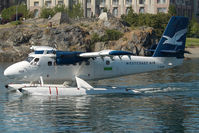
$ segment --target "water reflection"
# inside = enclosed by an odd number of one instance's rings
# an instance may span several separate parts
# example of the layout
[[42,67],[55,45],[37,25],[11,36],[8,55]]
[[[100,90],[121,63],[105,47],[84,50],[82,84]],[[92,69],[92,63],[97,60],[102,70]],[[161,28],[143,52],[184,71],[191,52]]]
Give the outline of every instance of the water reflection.
[[21,130],[20,126],[29,127],[32,131],[36,131],[37,129],[44,130],[48,132],[67,131],[85,132],[90,131],[99,132],[132,131],[149,132],[147,131],[164,132],[181,132],[185,131],[184,123],[187,118],[191,118],[190,114],[188,113],[191,107],[187,106],[183,99],[180,97],[175,98],[168,96],[161,96],[155,95],[151,96],[113,95],[108,95],[106,96],[93,96],[71,97],[37,97],[23,96],[17,101],[7,103],[4,110],[4,115],[11,118],[4,121],[4,125],[6,125],[13,131]]

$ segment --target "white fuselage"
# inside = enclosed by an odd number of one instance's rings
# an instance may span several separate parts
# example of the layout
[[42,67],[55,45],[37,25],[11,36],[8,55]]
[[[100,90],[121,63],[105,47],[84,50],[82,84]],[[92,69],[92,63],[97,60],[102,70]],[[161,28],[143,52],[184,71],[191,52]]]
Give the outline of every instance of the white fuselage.
[[[126,55],[120,56],[116,56],[108,57],[110,56],[91,58],[87,61],[79,62],[75,64],[65,65],[57,65],[55,59],[55,55],[51,54],[44,55],[28,55],[34,57],[34,58],[31,62],[25,61],[19,62],[12,65],[5,70],[4,75],[19,79],[23,81],[34,81],[39,80],[41,75],[45,81],[52,80],[65,80],[74,81],[76,76],[81,78],[85,80],[93,80],[110,78],[140,73],[157,70],[170,68],[179,65],[183,62],[183,59],[178,59],[174,57],[152,57],[132,56]],[[35,58],[39,58],[39,62],[34,62]]]

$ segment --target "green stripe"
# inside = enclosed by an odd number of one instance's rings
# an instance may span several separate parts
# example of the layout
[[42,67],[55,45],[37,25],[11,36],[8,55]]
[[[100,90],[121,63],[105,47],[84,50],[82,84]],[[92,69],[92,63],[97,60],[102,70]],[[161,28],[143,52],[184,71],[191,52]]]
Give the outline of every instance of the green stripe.
[[112,70],[112,67],[104,67],[105,72],[106,71],[108,71]]

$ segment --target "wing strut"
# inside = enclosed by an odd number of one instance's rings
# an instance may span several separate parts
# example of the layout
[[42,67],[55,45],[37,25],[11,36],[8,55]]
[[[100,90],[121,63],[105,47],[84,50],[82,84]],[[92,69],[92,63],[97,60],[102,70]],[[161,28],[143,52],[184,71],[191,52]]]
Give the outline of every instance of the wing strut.
[[83,88],[89,90],[93,88],[92,86],[82,79],[78,77],[74,77],[76,78],[77,86],[79,88]]

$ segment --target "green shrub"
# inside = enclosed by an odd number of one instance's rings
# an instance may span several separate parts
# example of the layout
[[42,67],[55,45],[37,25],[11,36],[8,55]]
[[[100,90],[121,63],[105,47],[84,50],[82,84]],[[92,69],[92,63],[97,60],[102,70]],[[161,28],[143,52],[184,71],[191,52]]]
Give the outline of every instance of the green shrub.
[[66,9],[65,5],[58,5],[53,8],[53,9],[55,13],[62,12],[67,12],[67,7]]
[[105,35],[101,37],[101,41],[109,41],[116,40],[120,39],[123,35],[120,31],[107,29]]
[[19,21],[21,17],[26,18],[28,17],[29,11],[27,10],[27,6],[25,5],[19,5],[17,6],[12,6],[3,10],[1,13],[1,14],[3,21],[8,22],[17,20],[16,19],[16,11],[17,9],[18,19]]
[[14,21],[10,23],[13,25],[18,25],[22,24],[22,22],[18,20],[19,21]]
[[54,9],[50,8],[49,8],[43,7],[45,8],[42,8],[40,16],[42,18],[49,18],[49,16],[53,17],[55,14],[55,13]]
[[98,34],[96,33],[95,33],[91,35],[91,42],[92,44],[96,42],[99,42],[101,40]]
[[168,14],[171,16],[176,16],[177,13],[175,5],[170,5],[169,7]]
[[188,35],[187,33],[188,37],[197,37],[198,39],[199,35],[199,23],[198,23],[196,18],[193,16],[192,19],[189,24],[188,31]]
[[77,3],[79,4],[72,5],[74,6],[70,9],[67,9],[68,14],[70,18],[72,18],[81,17],[79,18],[83,17],[83,7],[82,9],[81,4]]
[[161,37],[162,34],[170,18],[170,16],[169,15],[164,13],[152,14],[145,13],[137,14],[133,12],[133,8],[132,10],[131,8],[127,15],[122,15],[121,19],[131,25],[132,28],[135,29],[135,27],[142,26],[146,26],[153,27],[155,30],[157,36],[160,37]]

